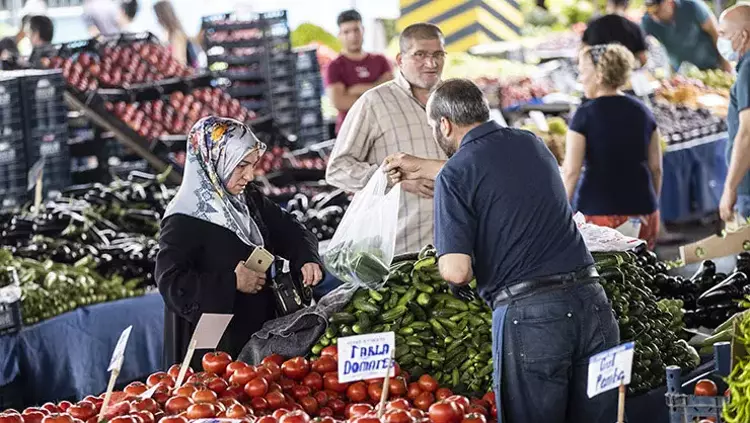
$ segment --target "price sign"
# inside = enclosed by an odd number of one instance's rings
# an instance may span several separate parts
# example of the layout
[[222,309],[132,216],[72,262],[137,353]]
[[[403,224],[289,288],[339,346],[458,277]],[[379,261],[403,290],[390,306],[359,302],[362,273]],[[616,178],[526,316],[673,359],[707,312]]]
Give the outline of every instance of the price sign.
[[40,159],[36,161],[28,171],[27,190],[31,190],[37,184],[39,180],[41,180],[42,175],[42,171],[44,167],[45,163],[45,158],[41,157]]
[[629,384],[631,379],[631,374],[634,352],[634,342],[630,342],[619,346],[590,357],[589,362],[587,393],[588,397],[591,398],[604,392]]
[[384,332],[339,338],[338,343],[339,358],[338,367],[338,378],[340,382],[344,383],[373,378],[384,378],[388,372],[395,347],[395,332]]
[[184,379],[195,349],[214,349],[216,348],[234,314],[218,314],[204,313],[199,320],[190,342],[188,348],[175,384],[175,388],[180,387]]
[[123,363],[124,354],[130,334],[132,330],[132,325],[126,328],[121,334],[119,338],[113,353],[108,369],[110,371],[121,368]]

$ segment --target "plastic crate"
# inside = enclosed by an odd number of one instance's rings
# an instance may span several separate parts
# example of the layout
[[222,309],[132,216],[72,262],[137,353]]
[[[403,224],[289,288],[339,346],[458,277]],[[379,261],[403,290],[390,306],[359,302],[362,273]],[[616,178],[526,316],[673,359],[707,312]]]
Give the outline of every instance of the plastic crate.
[[66,127],[61,130],[49,132],[33,132],[26,140],[27,168],[28,170],[43,156],[45,160],[43,174],[43,189],[45,196],[64,189],[70,184],[70,159],[68,143],[68,132]]
[[299,100],[320,99],[323,94],[323,84],[319,74],[314,78],[310,77],[306,78],[304,76],[298,75],[296,83],[297,87],[297,96]]
[[63,96],[65,89],[65,81],[62,74],[58,69],[51,71],[28,71],[20,78],[20,93],[22,98],[24,121],[26,131],[41,130],[55,130],[62,126],[66,126],[68,110],[65,104]]
[[23,136],[17,134],[9,137],[0,137],[0,208],[5,209],[13,208],[19,206],[25,202],[27,198],[27,170],[25,146]]
[[13,136],[22,136],[24,124],[22,113],[22,98],[20,93],[19,78],[13,77],[7,78],[0,78],[0,136],[6,137]]
[[318,107],[306,108],[302,108],[298,109],[299,117],[299,128],[315,127],[314,128],[322,127],[323,123],[322,111],[319,104]]
[[317,59],[317,48],[302,48],[295,50],[296,56],[296,66],[297,72],[305,72],[320,73],[320,67],[319,63]]
[[670,423],[676,423],[691,422],[695,419],[708,418],[714,418],[716,423],[722,423],[722,409],[726,400],[724,396],[712,397],[691,395],[682,393],[684,391],[692,392],[697,381],[701,379],[711,379],[717,384],[718,392],[723,393],[727,387],[723,379],[728,376],[731,371],[731,350],[729,342],[714,343],[714,360],[715,366],[714,371],[701,375],[681,385],[681,369],[677,366],[669,366],[666,370],[667,391],[665,395],[666,402],[670,415]]
[[298,132],[298,138],[300,143],[307,145],[312,143],[316,143],[328,140],[330,138],[327,130],[323,125],[318,127],[314,127],[300,128]]
[[20,331],[23,323],[21,313],[21,297],[20,284],[16,270],[12,267],[2,267],[0,271],[4,273],[3,278],[11,281],[9,285],[0,288],[0,298],[5,299],[0,302],[0,335],[12,334]]

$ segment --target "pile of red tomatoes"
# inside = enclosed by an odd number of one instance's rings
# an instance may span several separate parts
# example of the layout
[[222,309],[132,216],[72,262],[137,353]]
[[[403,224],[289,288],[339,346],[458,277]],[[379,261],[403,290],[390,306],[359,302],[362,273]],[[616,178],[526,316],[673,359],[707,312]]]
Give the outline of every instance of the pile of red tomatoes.
[[[207,418],[226,419],[227,423],[331,423],[429,423],[485,423],[496,420],[495,398],[491,391],[482,398],[471,399],[453,394],[448,388],[440,388],[434,378],[426,374],[409,383],[411,377],[396,364],[388,385],[388,401],[380,418],[378,409],[384,387],[384,379],[374,379],[349,383],[338,382],[337,347],[331,346],[322,351],[320,359],[309,361],[302,356],[288,359],[276,354],[266,357],[257,367],[234,360],[225,352],[207,353],[202,359],[203,372],[194,373],[192,369],[187,370],[185,383],[174,388],[181,366],[175,364],[166,372],[158,372],[149,376],[145,383],[133,381],[120,392],[114,392],[104,415],[109,423],[184,423]],[[27,408],[22,412],[7,410],[0,414],[0,423],[97,423],[105,395],[89,396],[75,404],[65,401]]]

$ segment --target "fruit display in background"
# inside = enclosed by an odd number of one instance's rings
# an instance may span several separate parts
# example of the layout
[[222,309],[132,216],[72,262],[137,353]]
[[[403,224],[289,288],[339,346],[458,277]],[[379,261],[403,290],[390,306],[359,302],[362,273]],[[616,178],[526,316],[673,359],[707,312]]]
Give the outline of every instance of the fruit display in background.
[[502,82],[498,92],[498,96],[500,107],[504,109],[530,102],[536,99],[540,99],[550,93],[551,89],[545,84],[528,77],[512,79]]
[[246,29],[228,30],[211,30],[206,36],[207,40],[212,43],[226,43],[237,42],[261,39],[263,36],[263,31],[259,28],[244,28]]
[[695,109],[684,106],[662,103],[664,102],[658,102],[653,104],[652,111],[657,122],[657,126],[661,132],[662,136],[666,139],[668,144],[678,143],[714,134],[720,133],[726,130],[726,122],[721,118],[714,115],[706,109],[701,108]]
[[244,122],[255,118],[255,113],[242,107],[239,101],[233,98],[219,88],[204,87],[195,89],[186,94],[180,91],[173,91],[168,98],[143,102],[129,103],[121,101],[115,103],[109,102],[105,103],[105,108],[127,124],[142,137],[152,140],[167,135],[185,135],[197,120],[209,116],[225,116]]
[[194,70],[181,65],[172,57],[167,48],[156,43],[144,41],[139,41],[129,44],[99,47],[97,51],[82,51],[70,57],[51,56],[39,58],[39,64],[44,68],[61,69],[69,85],[80,91],[88,91],[100,88],[113,88],[126,87],[133,84],[145,83],[178,77],[185,77],[193,75]]
[[559,165],[562,166],[565,154],[565,140],[568,128],[568,127],[564,119],[560,117],[549,117],[546,119],[549,131],[541,131],[530,119],[520,128],[532,132],[542,139],[555,157]]
[[736,79],[735,75],[719,69],[700,70],[697,68],[691,68],[686,74],[687,77],[699,80],[708,87],[721,89],[725,90],[729,90]]
[[309,45],[315,43],[325,46],[329,49],[336,52],[341,51],[341,44],[337,37],[319,26],[308,22],[303,22],[294,29],[290,35],[292,47],[300,47]]
[[327,240],[332,238],[341,221],[350,201],[350,195],[342,190],[337,189],[331,192],[324,192],[311,197],[301,193],[296,194],[292,199],[287,202],[286,209],[302,223],[316,236],[319,241]]
[[[189,371],[187,381],[177,389],[173,389],[179,366],[173,366],[169,373],[159,372],[152,374],[145,384],[137,381],[129,384],[121,391],[113,392],[103,419],[113,423],[186,423],[200,419],[214,419],[218,422],[257,423],[383,423],[484,423],[496,421],[497,411],[494,393],[490,392],[474,398],[456,395],[448,388],[440,388],[434,378],[426,374],[414,379],[395,362],[389,385],[389,397],[382,417],[378,417],[377,409],[384,380],[376,379],[340,384],[337,373],[338,357],[335,346],[327,349],[325,356],[311,362],[300,356],[289,359],[279,356],[268,357],[256,366],[233,360],[224,352],[210,353],[222,356],[219,364],[214,356],[207,362],[204,356],[202,372]],[[0,423],[59,423],[94,422],[102,409],[105,393],[97,396],[90,395],[75,404],[65,401],[27,408],[21,412],[10,410],[0,411]],[[152,398],[140,398],[151,387],[156,387]]]

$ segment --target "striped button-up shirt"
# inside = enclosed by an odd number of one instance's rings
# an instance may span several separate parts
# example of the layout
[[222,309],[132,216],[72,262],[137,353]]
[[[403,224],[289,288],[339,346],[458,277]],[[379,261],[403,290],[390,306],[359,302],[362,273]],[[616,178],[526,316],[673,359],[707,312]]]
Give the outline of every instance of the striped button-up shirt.
[[[412,93],[410,84],[399,71],[393,80],[365,92],[350,109],[341,128],[328,164],[326,179],[329,184],[350,191],[356,192],[362,189],[387,156],[401,152],[424,158],[446,160],[446,156],[436,143],[427,120],[425,108]],[[400,204],[398,228],[395,253],[399,254],[419,251],[424,245],[433,243],[433,201],[404,191]]]

